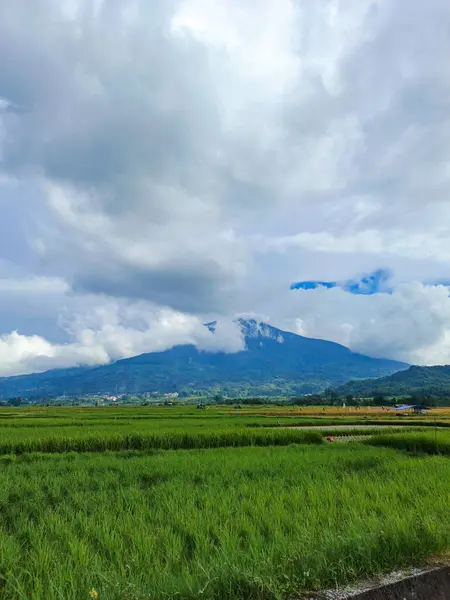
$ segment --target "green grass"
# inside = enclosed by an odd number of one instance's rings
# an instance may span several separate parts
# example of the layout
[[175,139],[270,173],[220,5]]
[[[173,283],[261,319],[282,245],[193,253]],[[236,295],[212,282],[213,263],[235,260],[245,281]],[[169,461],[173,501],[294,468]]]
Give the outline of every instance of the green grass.
[[320,447],[304,446],[202,450],[152,453],[124,453],[10,456],[2,459],[0,469],[0,598],[10,600],[63,598],[67,600],[87,598],[91,587],[98,591],[100,600],[176,599],[207,598],[213,600],[268,600],[290,597],[305,590],[331,586],[420,561],[431,554],[449,548],[450,522],[448,518],[450,461],[442,457],[413,458],[390,449],[332,445]]
[[[99,600],[188,600],[201,597],[210,600],[282,600],[299,596],[304,591],[342,584],[395,568],[420,563],[432,554],[450,549],[449,493],[450,461],[444,454],[450,446],[449,434],[444,430],[437,431],[440,456],[432,456],[434,433],[409,429],[419,421],[404,421],[404,430],[389,429],[386,436],[374,427],[334,431],[332,425],[355,423],[355,418],[295,417],[300,425],[331,425],[329,431],[290,429],[274,425],[292,423],[293,416],[243,415],[226,407],[199,411],[191,407],[117,407],[101,409],[40,408],[0,409],[0,600],[88,600],[90,588],[98,591]],[[369,443],[323,444],[325,434],[344,435],[377,434]],[[414,451],[417,457],[396,449]],[[375,422],[393,424],[389,419]]]
[[[41,418],[30,423],[28,418],[24,423],[14,422],[4,426],[0,423],[0,454],[35,452],[102,452],[108,450],[189,449],[231,446],[272,445],[287,445],[293,443],[320,443],[325,435],[357,435],[380,434],[380,429],[369,426],[344,430],[330,428],[316,430],[309,424],[303,426],[311,429],[279,427],[274,423],[271,427],[253,427],[241,419],[225,417],[224,418],[168,419],[131,419],[114,421],[109,418],[86,419],[86,422],[76,419],[72,422],[62,419],[55,423],[49,423]],[[403,431],[412,431],[420,429],[405,425]],[[386,432],[397,433],[398,429],[390,428]]]
[[201,412],[192,407],[179,409],[139,408],[133,409],[124,408],[92,409],[31,409],[0,412],[0,454],[32,452],[38,451],[45,452],[89,451],[98,452],[113,450],[138,449],[142,450],[155,449],[205,448],[227,446],[264,445],[284,445],[292,443],[322,443],[322,437],[319,433],[299,430],[251,428],[247,426],[254,422],[256,418],[237,415],[229,412],[222,414],[217,411]]
[[23,431],[12,430],[1,432],[0,447],[0,454],[35,452],[60,453],[73,451],[82,452],[102,452],[110,450],[188,449],[249,446],[281,446],[295,443],[300,444],[319,444],[323,442],[323,437],[319,431],[278,429],[256,430],[242,428],[228,429],[192,430],[147,431],[131,428],[127,431],[116,431],[110,427],[91,429],[74,429],[63,427],[58,430],[43,428],[37,431],[27,429]]
[[404,433],[392,435],[386,434],[378,435],[367,442],[374,446],[381,446],[390,447],[415,453],[438,454],[450,456],[450,434],[447,432],[437,431],[433,433]]
[[[309,432],[302,429],[297,430],[278,426],[287,423],[308,427],[329,425],[338,424],[355,423],[354,419],[296,418],[293,423],[292,417],[281,418],[262,415],[244,415],[233,409],[221,407],[200,411],[192,407],[136,407],[130,408],[112,407],[108,408],[33,408],[0,410],[0,454],[35,452],[48,452],[57,453],[74,451],[85,452],[102,452],[108,450],[188,449],[254,445],[287,445],[293,443],[320,443],[328,431]],[[366,433],[380,433],[368,426]],[[348,434],[356,435],[359,430],[349,431]],[[355,421],[366,425],[366,420]],[[412,426],[409,420],[405,427]],[[390,420],[384,422],[390,425]]]

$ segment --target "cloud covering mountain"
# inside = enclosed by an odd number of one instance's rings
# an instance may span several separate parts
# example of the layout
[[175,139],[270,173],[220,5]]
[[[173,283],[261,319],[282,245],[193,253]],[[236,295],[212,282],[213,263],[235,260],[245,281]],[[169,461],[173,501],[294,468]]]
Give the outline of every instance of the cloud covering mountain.
[[[241,332],[242,348],[232,352],[206,351],[208,347],[190,344],[180,345],[164,351],[143,354],[101,366],[50,370],[43,373],[0,378],[0,394],[1,398],[23,397],[40,401],[50,396],[75,395],[90,393],[138,393],[149,392],[191,394],[199,392],[208,393],[220,391],[228,396],[251,395],[270,395],[275,396],[321,392],[330,386],[341,385],[349,380],[388,375],[408,367],[404,363],[364,356],[332,342],[302,337],[250,319],[238,319],[235,324]],[[214,336],[223,334],[222,323],[215,321],[207,324],[204,329],[209,333],[201,342],[208,340],[210,350]]]
[[[450,362],[449,242],[450,216],[450,71],[449,4],[443,0],[412,0],[406,5],[389,1],[291,0],[240,2],[236,0],[130,0],[126,4],[110,0],[43,0],[37,4],[18,0],[0,4],[0,372],[5,375],[83,363],[95,364],[184,343],[212,344],[202,323],[216,318],[228,324],[212,343],[230,352],[243,347],[240,332],[231,323],[237,314],[253,314],[287,330],[333,340],[372,355],[426,364]],[[363,290],[382,291],[363,279],[381,269],[389,269],[388,293],[354,293]],[[327,282],[291,290],[291,283]]]

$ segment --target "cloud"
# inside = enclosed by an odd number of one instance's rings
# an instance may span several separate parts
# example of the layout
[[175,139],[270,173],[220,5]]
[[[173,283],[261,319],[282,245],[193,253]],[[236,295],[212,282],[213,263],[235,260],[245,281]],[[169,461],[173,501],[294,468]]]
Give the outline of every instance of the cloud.
[[212,333],[197,317],[189,316],[167,309],[158,309],[144,303],[138,305],[109,301],[102,304],[98,298],[94,310],[64,324],[71,338],[71,342],[61,343],[51,343],[42,337],[35,335],[22,335],[16,331],[0,336],[0,376],[43,371],[49,368],[59,368],[81,365],[106,364],[117,359],[126,358],[144,353],[164,350],[178,344],[193,344],[200,350],[212,352],[236,352],[246,347],[241,329],[236,322],[227,320],[220,321]]
[[33,276],[29,278],[12,278],[8,277],[0,278],[0,294],[32,294],[34,295],[59,293],[63,294],[70,289],[66,281],[56,277],[45,277]]
[[[189,339],[173,317],[162,331],[157,324],[164,311],[197,324],[217,318],[230,320],[241,312],[262,315],[292,327],[301,321],[309,334],[348,342],[353,348],[426,362],[445,356],[450,325],[433,301],[441,288],[426,284],[448,280],[450,217],[450,95],[450,65],[441,59],[450,52],[447,28],[450,7],[445,0],[412,0],[407,7],[387,0],[350,1],[264,0],[257,2],[190,0],[130,0],[124,5],[111,0],[42,1],[36,6],[25,0],[0,4],[0,333],[14,348],[7,372],[29,368],[28,356],[45,356],[48,366],[78,360],[78,352],[100,362],[121,355],[119,348],[154,349],[151,337],[117,319],[107,341],[102,319],[92,326],[97,342],[83,344],[82,327],[66,329],[97,307],[115,305],[152,314],[163,347]],[[428,310],[432,334],[423,326],[394,343],[391,316],[405,310],[405,323],[424,322]],[[356,315],[376,324],[373,347],[364,337]],[[395,274],[386,283],[377,271],[380,265]],[[293,280],[312,290],[288,292]],[[314,317],[312,302],[318,301],[324,318]]]
[[374,356],[392,358],[418,364],[447,364],[449,360],[450,303],[449,290],[446,286],[430,286],[417,282],[400,284],[389,294],[356,295],[347,293],[339,288],[328,289],[321,287],[309,291],[299,290],[294,294],[286,294],[280,313],[282,317],[274,320],[274,324],[305,336],[329,339],[350,347],[355,351]]

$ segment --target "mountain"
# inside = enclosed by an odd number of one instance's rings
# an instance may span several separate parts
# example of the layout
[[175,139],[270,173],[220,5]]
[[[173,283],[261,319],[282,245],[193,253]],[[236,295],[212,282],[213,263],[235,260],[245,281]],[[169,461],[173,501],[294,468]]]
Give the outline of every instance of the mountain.
[[412,366],[409,368],[382,378],[356,381],[351,381],[337,389],[338,393],[343,395],[350,394],[359,397],[373,397],[374,395],[397,396],[427,395],[441,397],[450,396],[450,366],[436,366],[428,367]]
[[[296,394],[318,392],[328,387],[342,384],[350,379],[383,376],[408,367],[403,363],[370,357],[352,352],[347,348],[333,342],[299,336],[253,320],[240,320],[239,324],[244,334],[246,349],[235,353],[199,351],[194,345],[181,345],[168,350],[144,354],[98,367],[48,371],[44,373],[4,378],[0,378],[0,395],[4,398],[19,396],[30,397],[47,397],[65,394],[72,395],[99,393],[180,392],[186,394],[196,391],[216,389],[229,396],[244,393],[259,395]],[[215,323],[208,323],[207,327],[214,333]]]

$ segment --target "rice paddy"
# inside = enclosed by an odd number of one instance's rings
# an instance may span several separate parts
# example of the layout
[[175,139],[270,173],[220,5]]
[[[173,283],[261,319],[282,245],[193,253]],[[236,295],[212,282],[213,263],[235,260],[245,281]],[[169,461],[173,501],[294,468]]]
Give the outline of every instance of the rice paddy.
[[[339,585],[399,567],[421,563],[434,554],[450,550],[450,461],[445,452],[449,439],[446,429],[414,431],[414,418],[406,419],[407,429],[390,429],[388,435],[370,427],[360,430],[365,440],[332,445],[323,441],[326,430],[289,429],[276,421],[281,417],[221,408],[199,411],[190,407],[103,408],[99,409],[0,409],[0,599],[131,600],[151,599],[280,600],[301,596],[308,591]],[[325,418],[308,415],[304,420],[309,427]],[[333,414],[333,419],[345,424],[348,416]],[[432,449],[436,434],[440,446],[437,456]],[[299,415],[286,416],[282,419],[299,421]]]

